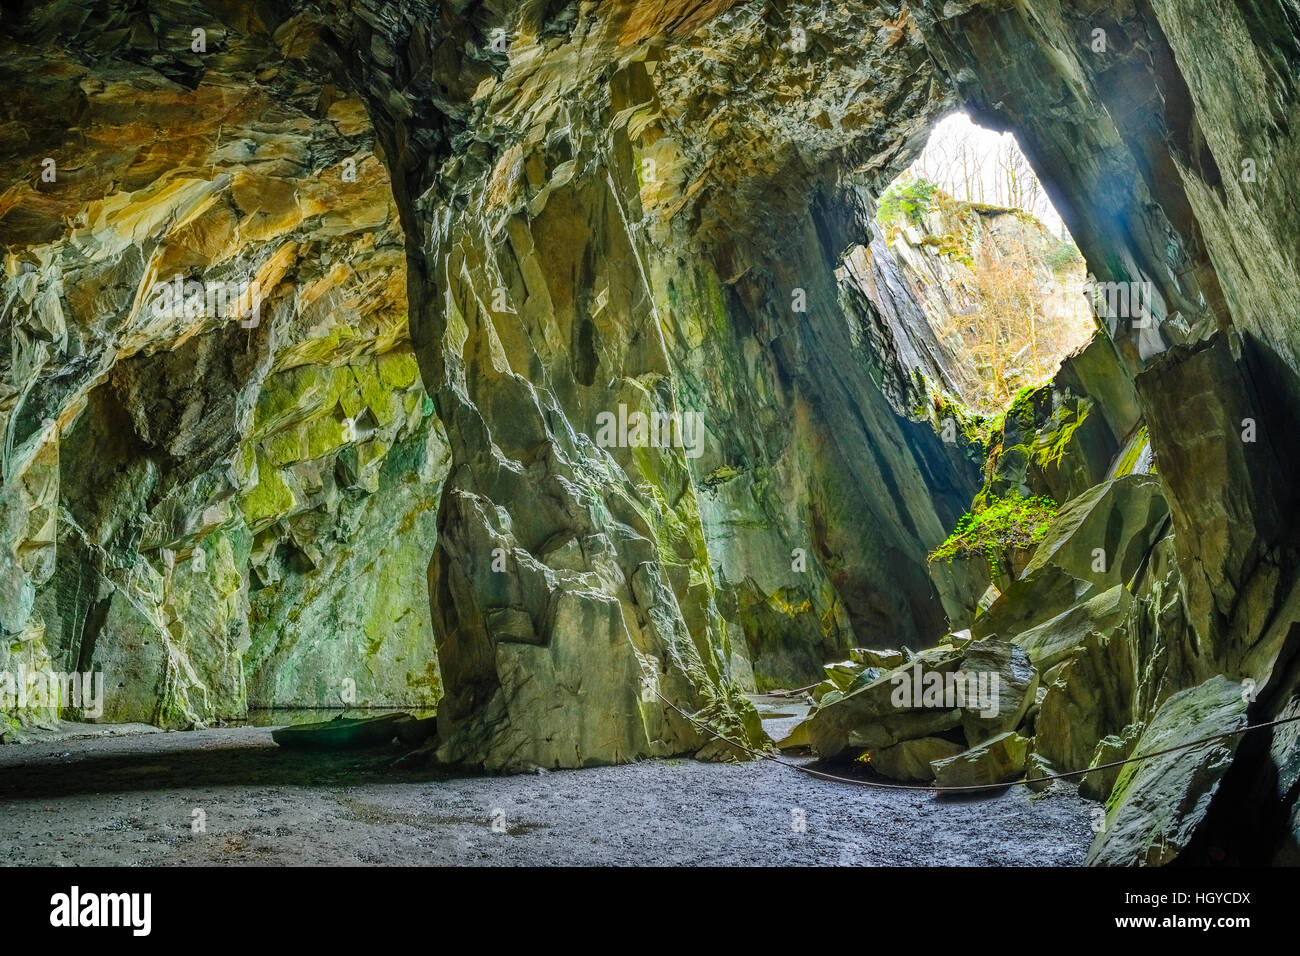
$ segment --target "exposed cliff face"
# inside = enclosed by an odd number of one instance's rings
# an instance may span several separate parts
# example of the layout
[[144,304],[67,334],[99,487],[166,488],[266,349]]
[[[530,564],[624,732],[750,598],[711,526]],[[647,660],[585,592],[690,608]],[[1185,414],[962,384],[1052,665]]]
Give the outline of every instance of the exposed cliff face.
[[445,443],[418,374],[407,332],[403,237],[362,102],[321,84],[305,86],[267,64],[261,85],[250,83],[247,63],[259,50],[213,29],[210,51],[162,72],[134,61],[161,47],[189,49],[189,29],[156,36],[146,17],[122,15],[84,25],[83,46],[37,52],[9,44],[3,61],[7,98],[3,234],[7,249],[4,302],[5,480],[1,670],[104,670],[108,681],[103,718],[181,726],[244,715],[248,705],[337,705],[349,679],[356,703],[435,704],[440,691],[423,572],[435,538],[438,483],[447,470]]
[[1094,337],[1096,322],[1088,297],[1084,263],[1070,239],[1054,236],[1039,219],[1021,210],[957,200],[937,191],[928,206],[910,218],[888,223],[889,249],[902,268],[912,295],[923,307],[925,320],[945,350],[953,381],[935,378],[934,385],[957,396],[962,402],[989,417],[1002,413],[1021,389],[1042,385],[1055,374],[1063,357],[1087,344]]
[[[813,680],[823,659],[851,646],[929,645],[969,610],[982,581],[924,561],[980,487],[979,465],[915,412],[930,403],[915,373],[943,382],[946,362],[870,221],[872,197],[913,154],[930,123],[956,103],[1015,131],[1100,281],[1151,283],[1149,322],[1108,316],[1108,336],[1058,376],[1079,449],[1073,470],[1036,473],[1003,460],[1006,485],[1053,481],[1104,529],[1114,512],[1126,560],[1079,592],[1083,538],[1034,569],[1073,601],[1124,591],[1108,605],[1122,623],[1048,676],[1039,715],[1075,713],[1098,672],[1112,691],[1091,734],[1166,733],[1166,702],[1180,712],[1237,717],[1220,682],[1256,681],[1260,717],[1293,706],[1293,442],[1300,346],[1289,319],[1300,305],[1295,184],[1299,13],[1292,2],[1105,5],[1085,15],[1056,3],[696,3],[333,3],[171,4],[165,13],[111,13],[106,4],[36,4],[3,24],[6,103],[0,224],[6,248],[0,666],[104,667],[111,717],[181,724],[238,715],[248,703],[322,703],[350,677],[359,702],[440,702],[440,758],[497,767],[570,766],[697,750],[705,740],[655,694],[756,735],[739,687]],[[177,276],[206,284],[256,279],[264,297],[256,326],[202,309],[153,310],[154,281]],[[1295,748],[1251,745],[1231,778],[1194,777],[1220,800],[1294,775]],[[1099,841],[1098,860],[1131,860],[1141,844],[1143,776],[1118,782],[1114,834]],[[1154,527],[1153,478],[1086,487],[1133,470],[1142,416],[1173,530]],[[1061,399],[1032,410],[1003,452],[1060,431]],[[651,436],[628,420],[637,413],[686,426]],[[1040,623],[1006,604],[990,613],[1031,630]],[[1054,741],[1052,760],[1079,760],[1080,742]],[[1201,817],[1168,824],[1185,848]],[[1277,819],[1294,812],[1278,790]]]

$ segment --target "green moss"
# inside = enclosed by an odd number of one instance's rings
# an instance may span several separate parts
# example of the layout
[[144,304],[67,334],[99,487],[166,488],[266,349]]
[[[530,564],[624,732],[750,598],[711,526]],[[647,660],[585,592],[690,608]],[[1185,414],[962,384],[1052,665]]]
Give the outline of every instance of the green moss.
[[[972,462],[981,466],[1003,430],[1003,417],[984,415],[967,406],[959,399],[940,388],[917,369],[913,374],[917,394],[923,396],[912,410],[914,419],[928,420],[937,433],[946,440],[956,439],[956,443]],[[954,423],[958,435],[954,436],[945,434],[947,421]]]
[[952,233],[946,233],[939,236],[927,235],[922,240],[922,244],[936,250],[939,254],[959,263],[974,271],[976,264],[964,236],[960,236]]
[[741,474],[740,470],[730,465],[722,465],[713,471],[703,479],[702,483],[705,487],[714,488],[737,477]]
[[1054,416],[1053,427],[1045,428],[1034,441],[1031,451],[1040,468],[1045,469],[1058,466],[1065,454],[1074,433],[1087,420],[1090,404],[1081,401],[1074,409],[1063,407]]
[[1019,426],[1023,433],[1029,433],[1035,430],[1037,418],[1036,405],[1041,393],[1051,386],[1028,386],[1018,390],[1005,414],[1005,418]]
[[280,472],[269,460],[258,456],[258,484],[242,499],[240,506],[246,521],[251,527],[292,511],[296,503],[296,498]]
[[1149,440],[1146,426],[1142,425],[1137,433],[1129,442],[1122,456],[1116,465],[1115,472],[1116,477],[1132,474]]
[[940,422],[948,418],[954,420],[965,439],[965,443],[979,446],[983,450],[991,445],[993,438],[1001,432],[1002,424],[1002,416],[989,416],[978,413],[947,393],[941,393],[935,398],[936,412]]
[[1055,501],[1046,497],[1027,498],[1014,493],[1000,499],[990,499],[983,509],[965,514],[958,521],[955,528],[945,541],[928,556],[930,561],[950,562],[956,558],[980,554],[991,559],[1010,548],[1031,548],[1043,538],[1058,507]]

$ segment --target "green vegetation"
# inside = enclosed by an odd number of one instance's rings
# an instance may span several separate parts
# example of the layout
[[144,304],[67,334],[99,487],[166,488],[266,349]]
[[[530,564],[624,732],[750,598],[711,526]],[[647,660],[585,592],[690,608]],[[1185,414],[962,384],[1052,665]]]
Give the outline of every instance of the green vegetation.
[[941,387],[918,369],[913,371],[912,380],[919,398],[912,409],[912,420],[928,421],[938,435],[946,442],[954,443],[969,460],[984,469],[990,451],[1000,439],[1003,431],[1003,416],[985,414],[968,406],[959,398]]
[[1045,264],[1056,274],[1077,264],[1082,261],[1082,255],[1072,241],[1060,240],[1053,249],[1048,252],[1044,259]]
[[953,233],[945,233],[939,236],[925,235],[922,240],[922,245],[933,248],[941,255],[961,264],[974,271],[976,264],[970,253],[967,240],[964,235],[960,237]]
[[1002,432],[1003,420],[1002,415],[988,415],[969,407],[946,391],[937,394],[934,398],[938,427],[941,431],[946,420],[951,418],[956,424],[968,445],[975,446],[979,454],[978,463],[983,463],[989,449]]
[[907,224],[921,226],[924,214],[930,209],[937,188],[936,184],[924,178],[904,178],[894,182],[881,195],[876,218],[887,231],[894,228],[900,228]]
[[980,554],[992,559],[996,555],[1009,548],[1030,548],[1041,540],[1057,511],[1057,503],[1048,497],[1026,498],[1016,493],[1003,498],[990,500],[983,509],[963,515],[948,538],[928,556],[930,561],[950,562],[956,558]]

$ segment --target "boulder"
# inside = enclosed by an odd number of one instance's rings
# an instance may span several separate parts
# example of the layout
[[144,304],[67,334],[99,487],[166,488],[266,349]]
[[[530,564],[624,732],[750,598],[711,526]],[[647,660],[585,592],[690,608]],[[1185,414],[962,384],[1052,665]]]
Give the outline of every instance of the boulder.
[[[976,744],[1018,727],[1035,699],[1039,676],[1023,649],[1011,643],[992,638],[973,643],[966,652],[960,669],[967,677],[967,703],[961,712],[961,721],[968,742]],[[974,699],[979,695],[970,693],[975,687],[986,693],[989,699]]]
[[795,724],[785,736],[775,741],[777,748],[781,750],[789,750],[806,748],[811,746],[806,719]]
[[[717,695],[697,714],[697,718],[722,736],[711,736],[701,748],[695,752],[694,759],[706,762],[739,762],[752,759],[754,751],[771,749],[770,739],[763,730],[761,716],[752,702],[741,694]],[[747,749],[736,746],[731,741],[742,743]]]
[[1101,768],[1106,764],[1126,759],[1131,755],[1142,729],[1141,723],[1129,724],[1120,734],[1110,734],[1100,739],[1088,765],[1090,771],[1080,779],[1079,793],[1086,798],[1104,801],[1108,798],[1123,766]]
[[953,757],[964,751],[960,745],[940,737],[923,737],[904,741],[872,752],[871,766],[881,774],[896,780],[911,782],[931,782],[935,776],[932,763]]
[[1064,772],[1082,770],[1088,767],[1100,738],[1119,732],[1135,718],[1136,670],[1126,630],[1119,629],[1104,635],[1096,631],[1089,631],[1075,654],[1046,673],[1044,680],[1047,690],[1035,721],[1036,750]]
[[847,746],[872,749],[890,746],[903,741],[939,734],[952,730],[960,725],[961,712],[956,708],[948,710],[940,709],[920,709],[903,711],[867,722],[848,733]]
[[847,690],[863,670],[863,666],[850,660],[825,665],[824,669],[828,680],[841,690]]
[[882,673],[880,669],[873,667],[866,667],[860,671],[845,690],[845,693],[852,693],[872,683],[880,677]]
[[[1126,765],[1121,770],[1107,804],[1107,816],[1085,859],[1088,865],[1162,865],[1174,861],[1193,838],[1236,753],[1240,736],[1230,736]],[[1247,701],[1241,684],[1217,675],[1199,685],[1174,694],[1157,710],[1134,746],[1135,755],[1152,753],[1243,727],[1246,721]]]
[[915,682],[930,674],[945,675],[958,667],[961,655],[946,647],[917,653],[914,661],[885,673],[870,683],[840,697],[828,691],[808,719],[809,738],[814,749],[823,757],[835,757],[850,746],[885,747],[907,738],[931,735],[956,726],[960,719],[959,712],[952,707],[942,705],[927,707],[924,700],[912,700]]
[[1016,732],[1006,732],[956,755],[932,762],[936,786],[945,787],[992,785],[1013,780],[1021,776],[1025,768],[1029,745],[1028,739]]
[[971,627],[976,638],[993,634],[1016,635],[1058,615],[1073,606],[1115,586],[1128,584],[1167,524],[1168,510],[1158,476],[1131,474],[1100,483],[1062,507],[1023,572]]
[[1043,755],[1037,752],[1031,752],[1026,760],[1025,773],[1028,788],[1034,792],[1041,792],[1051,787],[1054,781],[1043,779],[1055,775],[1058,771]]
[[890,649],[879,650],[866,648],[852,648],[850,652],[850,658],[854,663],[883,670],[891,669],[905,663],[905,658],[903,652]]
[[1051,619],[1016,636],[1013,642],[1025,651],[1034,665],[1041,672],[1045,672],[1078,652],[1088,634],[1092,633],[1107,634],[1122,626],[1133,604],[1132,596],[1123,586],[1117,585],[1085,601],[1073,606]]

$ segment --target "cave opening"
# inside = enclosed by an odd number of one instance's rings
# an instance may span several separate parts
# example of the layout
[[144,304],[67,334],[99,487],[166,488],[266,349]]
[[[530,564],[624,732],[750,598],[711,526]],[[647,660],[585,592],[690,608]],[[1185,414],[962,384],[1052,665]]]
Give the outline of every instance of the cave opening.
[[[215,3],[104,22],[25,15],[0,26],[14,147],[0,152],[5,443],[0,535],[0,670],[85,671],[107,689],[96,711],[0,704],[0,738],[37,746],[0,749],[0,787],[22,860],[61,859],[43,840],[48,801],[99,846],[97,861],[309,859],[402,862],[489,856],[530,830],[617,834],[624,845],[519,843],[507,861],[691,861],[722,819],[768,819],[796,834],[812,819],[777,782],[755,788],[725,764],[736,752],[691,722],[900,782],[998,788],[1065,773],[1084,785],[1032,806],[1024,789],[964,817],[907,815],[909,837],[946,853],[956,827],[1019,835],[951,859],[1092,862],[1158,862],[1223,850],[1202,809],[1293,778],[1295,742],[1250,749],[1216,797],[1223,746],[1126,776],[1108,772],[1126,755],[1295,708],[1293,552],[1281,538],[1294,483],[1272,394],[1294,386],[1294,280],[1290,186],[1272,172],[1297,156],[1291,125],[1215,88],[1220,75],[1260,85],[1280,111],[1295,98],[1265,57],[1239,69],[1272,27],[1220,18],[1239,41],[1214,47],[1169,4],[1144,4],[1097,49],[1072,17],[1025,18],[1025,4],[856,1],[791,24],[779,4],[707,4],[683,19],[663,4],[506,4],[392,5],[392,16],[334,0],[327,9],[211,30],[209,52],[174,11],[210,23]],[[412,716],[296,730],[300,744],[375,744],[360,756],[282,753],[249,715],[259,706],[400,706]],[[158,279],[238,292],[250,276],[267,295],[253,327],[187,309],[139,309]],[[668,415],[677,402],[698,443],[601,436],[612,415]],[[480,781],[473,771],[582,769],[543,812],[528,775]],[[1294,789],[1275,797],[1260,846],[1294,856]],[[85,792],[163,795],[99,826]],[[786,859],[867,861],[877,850],[807,842]],[[809,791],[818,813],[861,814],[860,790]],[[760,826],[732,828],[731,859],[755,860],[770,841]],[[633,814],[652,835],[685,825],[681,849],[625,841]],[[891,186],[872,181],[929,131],[930,142]],[[1110,289],[1102,311],[1087,297],[1082,251]],[[998,677],[999,702],[949,699],[961,674],[984,696]],[[213,841],[173,842],[177,816],[196,835],[214,808]],[[1024,152],[1070,208],[1067,234]],[[147,852],[108,839],[134,827],[159,836]],[[386,851],[354,824],[404,827]],[[1201,74],[1178,67],[1207,53],[1230,59]],[[1021,141],[976,128],[971,114],[1015,130]],[[723,804],[680,791],[689,775]],[[1112,795],[1099,833],[1086,818]]]
[[966,112],[956,110],[936,122],[919,154],[880,194],[875,218],[936,338],[949,357],[957,397],[980,415],[1003,413],[1022,389],[1039,387],[1051,379],[1066,356],[1086,345],[1096,330],[1084,258],[1012,132],[999,133],[976,124]]

